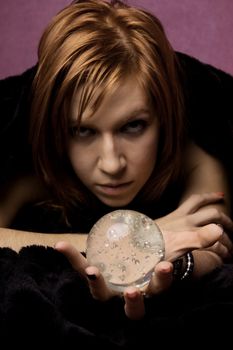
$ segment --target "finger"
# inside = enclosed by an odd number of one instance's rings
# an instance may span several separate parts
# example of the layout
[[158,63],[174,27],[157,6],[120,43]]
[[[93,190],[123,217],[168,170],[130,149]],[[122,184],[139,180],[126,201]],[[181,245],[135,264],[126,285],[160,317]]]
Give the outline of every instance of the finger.
[[222,192],[209,192],[211,193],[195,194],[192,195],[187,199],[178,207],[177,212],[181,212],[183,214],[190,214],[195,212],[203,206],[212,203],[214,203],[223,199],[224,195]]
[[219,242],[217,242],[211,247],[205,249],[215,253],[216,254],[223,260],[228,259],[231,257],[230,250],[229,252],[228,248]]
[[224,231],[223,230],[223,234],[220,240],[221,243],[228,249],[229,253],[232,253],[233,251],[233,244],[230,238],[229,239],[229,235]]
[[133,287],[129,287],[124,293],[125,306],[124,307],[125,313],[128,318],[132,320],[138,320],[144,317],[145,313],[145,308],[143,295],[139,289]]
[[168,289],[172,283],[173,279],[173,264],[170,262],[166,261],[162,261],[156,265],[149,284],[146,290],[146,294],[157,294],[162,292]]
[[98,268],[94,266],[88,266],[85,270],[86,275],[90,291],[93,297],[94,298],[101,301],[105,301],[117,294],[108,287],[103,276],[100,272]]
[[[190,247],[188,248],[189,251],[196,249],[206,248],[211,246],[221,239],[223,235],[223,230],[221,226],[214,224],[208,224],[194,231],[190,232],[190,234],[186,236],[187,243],[186,244],[186,248]],[[185,253],[188,251],[184,252]]]
[[195,213],[191,215],[192,224],[197,226],[201,226],[213,223],[221,224],[226,230],[232,231],[233,229],[233,223],[230,217],[228,216],[220,210],[216,208],[204,208]]
[[55,248],[55,249],[63,254],[64,254],[71,264],[74,269],[79,272],[83,275],[85,275],[85,269],[88,265],[86,258],[77,250],[74,246],[67,242],[59,241],[61,242],[56,243]]

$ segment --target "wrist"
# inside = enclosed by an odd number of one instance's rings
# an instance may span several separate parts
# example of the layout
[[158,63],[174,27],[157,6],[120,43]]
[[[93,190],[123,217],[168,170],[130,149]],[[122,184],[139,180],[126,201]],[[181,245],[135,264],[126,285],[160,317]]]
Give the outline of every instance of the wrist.
[[185,255],[178,259],[173,262],[174,269],[173,272],[174,279],[177,281],[184,281],[192,279],[193,275],[194,267],[194,258],[192,252],[189,252],[185,254]]
[[222,265],[223,262],[221,258],[216,254],[210,251],[198,249],[193,251],[194,261],[195,259],[195,264],[193,274],[193,278],[200,278],[206,274],[212,271],[216,268]]

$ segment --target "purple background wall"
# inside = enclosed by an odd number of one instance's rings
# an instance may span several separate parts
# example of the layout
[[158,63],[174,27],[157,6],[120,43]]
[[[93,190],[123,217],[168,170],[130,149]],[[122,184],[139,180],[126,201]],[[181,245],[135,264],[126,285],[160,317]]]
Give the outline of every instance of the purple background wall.
[[[128,3],[135,4],[150,10],[156,14],[162,22],[169,39],[174,48],[187,53],[228,72],[233,74],[233,0],[128,0]],[[53,15],[72,1],[70,0],[7,0],[1,1],[0,10],[0,53],[1,57],[0,62],[0,78],[15,74],[19,74],[37,62],[37,45],[42,31]]]

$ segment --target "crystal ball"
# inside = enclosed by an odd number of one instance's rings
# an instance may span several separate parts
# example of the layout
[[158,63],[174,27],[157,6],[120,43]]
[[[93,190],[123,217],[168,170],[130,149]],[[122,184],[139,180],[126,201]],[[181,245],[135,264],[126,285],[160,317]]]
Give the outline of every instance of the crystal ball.
[[96,222],[89,233],[87,240],[86,256],[89,265],[98,267],[109,287],[113,290],[123,292],[126,287],[133,286],[137,287],[141,289],[149,283],[155,266],[158,262],[164,259],[165,249],[163,237],[159,228],[153,220],[147,216],[139,212],[131,210],[122,210],[113,211],[105,215]]

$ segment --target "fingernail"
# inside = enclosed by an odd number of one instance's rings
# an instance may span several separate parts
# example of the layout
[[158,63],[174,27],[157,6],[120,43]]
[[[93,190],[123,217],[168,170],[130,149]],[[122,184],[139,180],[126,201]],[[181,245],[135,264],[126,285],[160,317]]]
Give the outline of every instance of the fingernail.
[[216,192],[216,194],[222,197],[224,197],[224,192]]
[[160,271],[161,271],[161,273],[167,274],[171,272],[171,267],[170,266],[168,267],[162,267]]
[[87,278],[92,281],[96,280],[97,278],[95,274],[87,274]]
[[137,291],[133,291],[135,292],[129,292],[131,293],[127,292],[126,295],[129,299],[135,299],[136,298],[138,294]]

